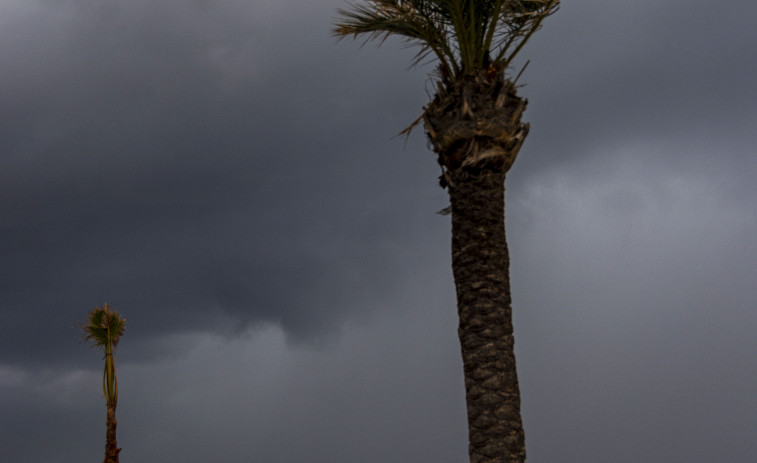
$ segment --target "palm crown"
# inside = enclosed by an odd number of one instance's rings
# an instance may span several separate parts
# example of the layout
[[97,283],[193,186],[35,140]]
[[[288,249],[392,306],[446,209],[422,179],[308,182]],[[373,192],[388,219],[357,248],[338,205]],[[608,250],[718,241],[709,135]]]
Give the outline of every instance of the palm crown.
[[94,346],[103,348],[105,352],[105,364],[103,376],[103,392],[109,406],[116,407],[118,392],[118,386],[113,356],[113,352],[125,330],[125,323],[126,319],[121,317],[117,311],[111,311],[107,303],[102,307],[97,307],[90,311],[86,323],[80,326],[84,332],[83,341],[92,341]]
[[440,72],[451,81],[460,75],[471,75],[490,66],[505,70],[532,34],[538,30],[544,18],[558,10],[560,0],[367,0],[361,4],[351,4],[351,9],[337,11],[340,17],[333,31],[336,36],[368,34],[369,39],[385,40],[392,35],[401,36],[411,44],[421,46],[413,64],[417,64],[433,53],[439,61]]

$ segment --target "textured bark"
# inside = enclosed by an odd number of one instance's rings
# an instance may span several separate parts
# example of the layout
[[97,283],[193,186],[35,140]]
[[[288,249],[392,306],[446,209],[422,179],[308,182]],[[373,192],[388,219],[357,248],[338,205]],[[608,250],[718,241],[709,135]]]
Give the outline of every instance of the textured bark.
[[452,211],[452,263],[458,303],[459,335],[464,368],[469,430],[469,451],[471,463],[521,463],[525,461],[525,443],[520,411],[520,398],[515,359],[509,276],[509,259],[504,226],[504,173],[484,171],[473,174],[453,171],[449,189]]
[[437,94],[425,110],[423,117],[427,134],[442,169],[440,184],[449,190],[452,219],[452,265],[457,295],[459,322],[458,331],[463,359],[469,431],[469,454],[471,463],[523,463],[525,459],[525,441],[520,412],[520,396],[515,361],[509,271],[509,259],[505,233],[504,212],[504,181],[528,133],[529,126],[520,120],[528,102],[517,95],[515,83],[505,79],[504,70],[491,67],[473,76],[465,76],[452,81],[439,82]]
[[104,463],[119,463],[119,454],[121,449],[117,447],[116,434],[117,421],[115,417],[115,406],[109,406],[107,411],[106,434],[106,442]]

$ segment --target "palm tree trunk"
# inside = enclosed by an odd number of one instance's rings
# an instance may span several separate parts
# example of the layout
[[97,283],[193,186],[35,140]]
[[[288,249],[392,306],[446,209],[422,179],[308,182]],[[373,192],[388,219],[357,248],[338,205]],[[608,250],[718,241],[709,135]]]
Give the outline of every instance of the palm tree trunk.
[[104,463],[119,463],[119,453],[121,449],[117,447],[116,434],[117,421],[115,415],[115,406],[108,406],[106,428],[106,442]]
[[449,190],[452,212],[452,263],[458,303],[459,325],[458,331],[463,359],[469,431],[469,454],[471,463],[523,463],[525,459],[525,443],[520,411],[520,396],[515,361],[509,273],[509,259],[504,226],[504,188],[505,172],[485,168],[480,170],[456,169],[448,172]]

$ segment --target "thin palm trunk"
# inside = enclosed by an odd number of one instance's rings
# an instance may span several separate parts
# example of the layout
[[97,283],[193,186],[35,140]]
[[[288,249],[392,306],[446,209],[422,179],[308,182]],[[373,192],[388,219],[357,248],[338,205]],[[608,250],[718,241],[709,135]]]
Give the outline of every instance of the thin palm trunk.
[[115,414],[116,409],[115,405],[109,405],[107,409],[106,426],[106,442],[104,463],[119,463],[119,454],[121,450],[117,445],[116,434],[117,422]]
[[107,408],[106,421],[106,438],[104,463],[118,463],[120,450],[117,445],[116,435],[117,421],[115,416],[118,399],[118,384],[114,356],[114,351],[120,339],[124,332],[126,319],[121,317],[118,312],[110,310],[110,306],[106,303],[103,307],[97,307],[89,312],[87,323],[80,325],[84,333],[83,341],[92,341],[95,346],[103,348],[105,354],[102,386]]
[[464,370],[469,432],[469,454],[471,463],[521,463],[525,461],[525,443],[520,411],[520,397],[515,359],[509,276],[509,259],[504,226],[504,173],[485,171],[474,175],[462,173],[452,174],[449,190],[452,212],[452,264],[457,296],[460,341]]
[[[106,398],[107,415],[106,416],[106,439],[104,463],[119,463],[119,453],[121,450],[117,444],[116,434],[117,424],[116,413],[118,390],[118,384],[116,374],[113,342],[107,342],[104,344],[105,354],[105,363],[103,379],[103,385]],[[107,339],[112,339],[114,334],[120,337],[120,333],[111,333],[111,327],[106,323],[105,330]]]

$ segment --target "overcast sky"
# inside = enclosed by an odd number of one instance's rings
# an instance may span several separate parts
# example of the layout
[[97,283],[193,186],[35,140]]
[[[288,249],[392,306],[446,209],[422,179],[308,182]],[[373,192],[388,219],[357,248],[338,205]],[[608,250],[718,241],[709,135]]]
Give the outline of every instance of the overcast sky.
[[[395,135],[418,117],[429,96],[428,65],[407,69],[415,52],[392,40],[379,47],[329,36],[340,0],[0,0],[0,461],[18,463],[79,463],[103,458],[106,407],[101,392],[102,354],[82,344],[76,327],[93,307],[109,302],[129,320],[116,357],[120,385],[118,438],[123,462],[200,462],[459,463],[467,459],[467,434],[454,293],[449,258],[449,218],[435,213],[447,206],[446,193],[437,186],[439,170],[419,128],[406,142]],[[507,181],[507,211],[518,362],[529,463],[748,463],[757,453],[757,155],[757,42],[755,1],[566,1],[524,51],[519,65],[531,61],[521,80],[532,130]]]

